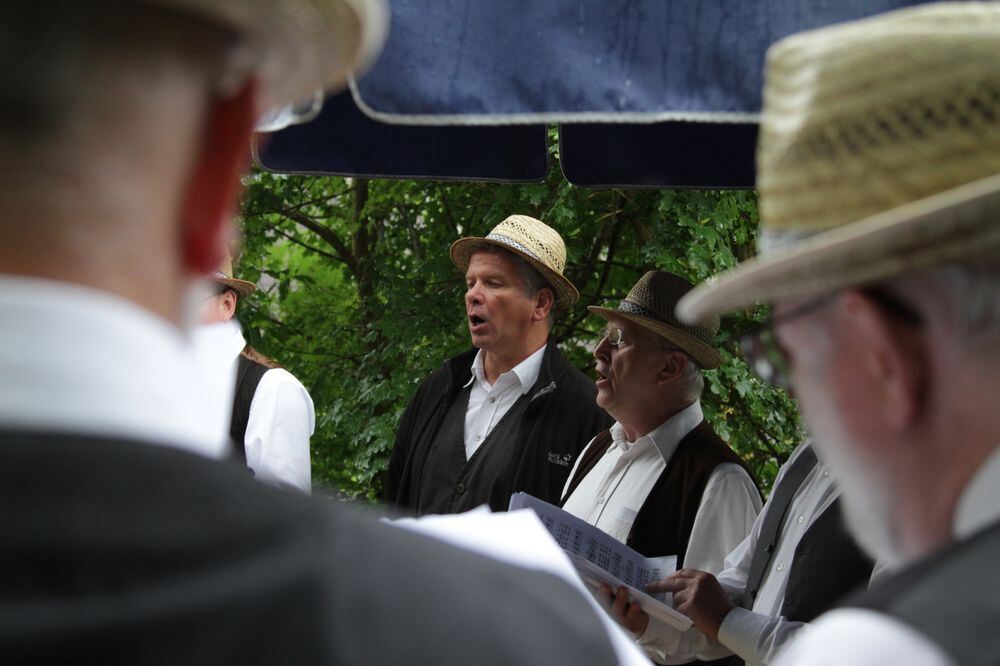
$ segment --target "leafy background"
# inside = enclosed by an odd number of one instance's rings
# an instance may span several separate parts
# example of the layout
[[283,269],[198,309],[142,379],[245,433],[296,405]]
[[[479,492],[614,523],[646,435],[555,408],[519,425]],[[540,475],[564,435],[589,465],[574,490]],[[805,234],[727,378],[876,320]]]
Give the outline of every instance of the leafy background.
[[[563,180],[554,146],[552,168],[545,182],[522,185],[420,181],[370,181],[328,177],[286,176],[257,172],[248,177],[242,213],[245,241],[237,270],[241,277],[258,282],[258,293],[241,305],[239,316],[250,343],[279,361],[307,386],[316,405],[317,423],[311,445],[314,482],[345,498],[377,499],[393,442],[396,422],[419,382],[446,358],[469,347],[462,302],[465,281],[450,261],[447,247],[462,235],[483,235],[511,212],[536,216],[559,230],[568,245],[567,274],[583,295],[576,307],[559,319],[552,333],[574,365],[593,377],[592,349],[602,321],[587,314],[586,305],[609,302],[615,305],[644,271],[666,269],[696,283],[752,255],[757,225],[756,195],[749,191],[579,189]],[[720,334],[724,364],[707,374],[704,411],[716,429],[749,463],[768,488],[778,468],[802,436],[796,409],[785,393],[759,382],[739,356],[732,340],[766,314],[757,307],[725,317]]]

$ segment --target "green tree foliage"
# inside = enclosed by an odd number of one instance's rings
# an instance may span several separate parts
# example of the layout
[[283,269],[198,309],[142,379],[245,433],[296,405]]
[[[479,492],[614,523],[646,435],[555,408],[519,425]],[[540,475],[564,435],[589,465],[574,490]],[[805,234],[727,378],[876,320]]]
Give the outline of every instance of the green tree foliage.
[[[522,185],[360,180],[253,174],[248,180],[242,215],[246,240],[239,266],[242,278],[257,280],[263,289],[241,306],[240,318],[252,344],[285,365],[305,383],[316,404],[317,429],[312,441],[314,479],[352,497],[376,498],[393,444],[396,421],[420,381],[446,358],[469,347],[463,304],[464,281],[447,254],[450,243],[464,235],[482,235],[510,213],[524,213],[542,219],[560,231],[568,244],[568,275],[583,295],[578,305],[558,320],[553,334],[574,364],[592,376],[592,351],[602,320],[588,315],[585,305],[618,301],[645,270],[664,269],[698,282],[751,255],[758,218],[754,193],[738,191],[583,190],[567,184],[556,167],[544,183]],[[724,365],[709,373],[703,405],[716,430],[742,454],[769,487],[778,466],[802,437],[795,409],[785,394],[760,383],[737,355],[732,339],[764,314],[753,308],[723,320]]]

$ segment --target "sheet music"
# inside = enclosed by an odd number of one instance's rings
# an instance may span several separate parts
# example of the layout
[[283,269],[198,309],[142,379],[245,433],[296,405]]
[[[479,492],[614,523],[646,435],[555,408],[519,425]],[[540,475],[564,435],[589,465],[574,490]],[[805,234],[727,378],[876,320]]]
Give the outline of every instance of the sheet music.
[[560,547],[566,551],[583,579],[593,587],[598,587],[600,583],[608,584],[613,590],[623,585],[629,588],[631,597],[644,611],[681,630],[687,629],[691,624],[690,619],[672,608],[672,600],[669,594],[652,596],[644,591],[648,584],[661,580],[676,570],[676,555],[646,558],[621,542],[583,520],[555,506],[522,492],[512,495],[508,510],[530,509],[534,511]]

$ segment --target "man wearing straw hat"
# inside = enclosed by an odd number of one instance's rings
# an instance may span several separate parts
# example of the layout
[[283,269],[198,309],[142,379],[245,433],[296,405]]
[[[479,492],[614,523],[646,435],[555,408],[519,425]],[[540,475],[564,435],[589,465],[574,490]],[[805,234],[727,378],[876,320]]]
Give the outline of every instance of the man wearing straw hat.
[[[702,414],[700,399],[704,384],[702,369],[716,369],[723,359],[712,344],[719,325],[718,318],[706,324],[683,325],[673,314],[678,299],[693,286],[677,275],[653,270],[642,276],[616,309],[592,306],[587,309],[609,321],[594,352],[597,375],[597,403],[617,420],[613,426],[597,435],[583,453],[565,489],[562,508],[605,531],[649,558],[676,554],[679,565],[716,572],[721,570],[726,556],[747,536],[761,507],[761,498],[752,476],[738,455],[717,436]],[[657,629],[655,621],[645,626],[631,626],[644,644],[650,642]]]
[[466,663],[471,653],[500,664],[616,663],[630,652],[613,648],[602,619],[570,585],[542,572],[517,569],[356,514],[347,507],[269,488],[220,458],[227,452],[228,409],[220,392],[205,391],[187,339],[206,277],[220,264],[230,237],[236,195],[257,118],[265,110],[344,85],[348,72],[372,56],[384,33],[384,8],[370,1],[117,0],[95,3],[36,0],[0,3],[0,114],[0,238],[0,543],[5,563],[0,575],[0,654],[6,663],[251,664],[337,664]]
[[928,5],[793,36],[773,46],[768,56],[758,166],[761,214],[760,256],[693,292],[678,305],[680,318],[690,322],[760,301],[771,304],[771,320],[744,340],[750,361],[766,379],[791,383],[822,458],[840,482],[847,523],[861,544],[877,559],[901,569],[894,578],[822,617],[779,661],[786,664],[996,664],[1000,658],[997,562],[1000,558],[1000,354],[1000,128],[1000,5],[993,3]]
[[462,512],[485,503],[495,510],[506,510],[512,493],[523,491],[554,504],[581,449],[591,437],[611,423],[606,413],[594,404],[594,383],[570,365],[548,336],[554,317],[579,299],[578,291],[563,274],[567,256],[561,235],[540,221],[524,215],[511,215],[484,237],[461,238],[451,246],[451,257],[466,279],[465,305],[473,349],[449,360],[422,383],[400,420],[386,482],[386,501],[415,514]]
[[228,255],[222,265],[213,275],[214,293],[202,300],[200,315],[201,325],[222,325],[227,335],[202,336],[210,350],[205,350],[222,372],[235,377],[235,385],[230,430],[236,458],[248,467],[258,481],[295,488],[307,493],[311,491],[309,440],[314,431],[315,419],[313,402],[306,388],[290,373],[246,343],[238,324],[234,320],[239,300],[256,292],[255,283],[233,277],[232,260]]

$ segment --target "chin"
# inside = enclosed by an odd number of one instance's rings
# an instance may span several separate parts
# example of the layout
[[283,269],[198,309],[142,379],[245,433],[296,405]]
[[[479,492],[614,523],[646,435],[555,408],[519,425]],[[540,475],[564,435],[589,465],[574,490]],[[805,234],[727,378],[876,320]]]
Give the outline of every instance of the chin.
[[823,428],[817,430],[815,435],[817,450],[834,475],[841,490],[842,507],[846,526],[859,545],[875,560],[880,564],[895,568],[905,563],[908,559],[902,545],[894,514],[895,506],[891,471],[880,461],[858,455],[842,433]]

